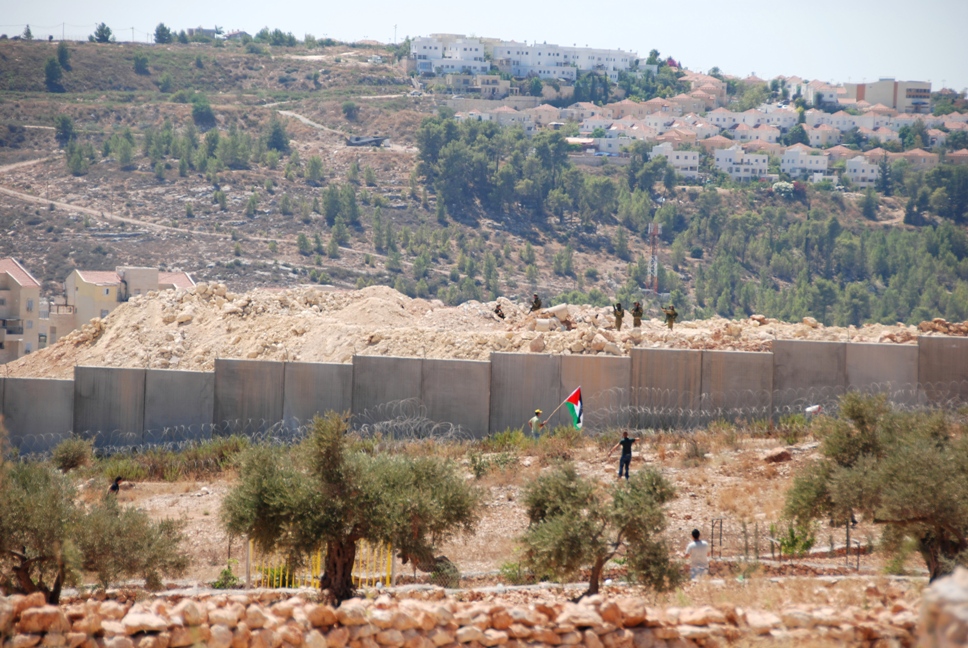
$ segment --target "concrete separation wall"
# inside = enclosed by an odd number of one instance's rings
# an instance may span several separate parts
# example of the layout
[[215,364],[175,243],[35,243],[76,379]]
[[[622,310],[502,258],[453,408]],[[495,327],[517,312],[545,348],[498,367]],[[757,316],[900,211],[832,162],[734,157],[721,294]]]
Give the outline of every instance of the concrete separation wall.
[[632,383],[637,407],[653,407],[694,409],[698,408],[701,401],[702,385],[702,351],[683,349],[632,349]]
[[[630,419],[632,359],[628,357],[602,357],[574,355],[561,356],[560,385],[560,392],[561,399],[567,398],[577,387],[581,386],[584,408],[585,430],[594,431],[610,427],[628,427]],[[562,425],[572,424],[567,414],[562,410],[564,414],[559,420]]]
[[4,378],[2,411],[4,425],[9,433],[11,442],[23,454],[49,451],[70,434],[73,428],[74,400],[74,381],[30,378]]
[[913,404],[917,402],[918,396],[917,391],[919,354],[918,347],[911,345],[850,343],[846,348],[846,377],[848,389],[869,393],[887,393],[892,401],[902,404]]
[[329,411],[343,413],[352,410],[353,368],[352,364],[290,362],[285,364],[285,388],[283,410],[283,415],[287,425],[294,426],[306,423],[318,414],[322,415]]
[[[509,429],[525,429],[536,408],[542,409],[546,418],[562,399],[560,387],[561,356],[537,354],[493,353],[491,357],[490,404],[489,427],[491,434]],[[555,425],[554,419],[548,425]]]
[[773,380],[773,355],[768,353],[722,351],[704,351],[702,353],[702,409],[707,410],[755,409],[761,410],[764,416],[769,415],[772,402]]
[[430,420],[442,423],[452,423],[461,427],[462,431],[478,438],[486,436],[489,429],[490,373],[491,366],[489,362],[483,361],[449,360],[441,359],[424,359],[422,363],[421,400],[426,409],[426,415]]
[[419,402],[421,395],[422,373],[422,359],[378,356],[353,356],[353,367],[352,412],[357,421],[370,421],[383,420],[389,412],[383,406],[401,401]]
[[74,372],[74,431],[85,437],[94,437],[96,447],[136,444],[141,444],[145,409],[145,380],[146,370],[138,368],[87,367],[77,366]]
[[215,365],[215,396],[214,423],[222,428],[223,433],[251,434],[263,432],[283,419],[284,371],[284,362],[217,359]]
[[968,401],[968,338],[927,336],[919,338],[918,351],[918,375],[924,395],[930,403],[940,403],[955,399],[963,402]]
[[180,441],[210,437],[214,411],[215,391],[215,372],[207,372],[148,369],[145,376],[144,428],[145,441]]
[[774,410],[791,410],[814,404],[830,404],[845,391],[847,384],[846,358],[847,354],[847,343],[810,341],[777,340],[773,344],[773,386],[774,390],[773,403]]

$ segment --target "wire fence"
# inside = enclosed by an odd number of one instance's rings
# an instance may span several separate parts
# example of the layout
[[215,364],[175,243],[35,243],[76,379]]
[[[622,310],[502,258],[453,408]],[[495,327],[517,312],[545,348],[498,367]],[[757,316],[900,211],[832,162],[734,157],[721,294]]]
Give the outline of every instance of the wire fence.
[[[835,414],[845,388],[824,388],[727,392],[706,394],[673,390],[645,389],[612,389],[586,394],[584,434],[591,435],[626,428],[688,431],[703,428],[714,422],[782,422],[786,417],[809,416],[818,413]],[[295,445],[307,437],[312,421],[289,418],[277,421],[262,419],[236,419],[139,431],[103,430],[15,435],[11,440],[23,458],[46,458],[64,440],[76,437],[91,441],[97,455],[136,454],[158,450],[183,451],[206,441],[239,435],[256,444]],[[405,443],[429,440],[440,442],[459,442],[485,437],[488,430],[472,430],[460,425],[431,419],[427,407],[417,398],[382,404],[351,416],[349,422],[355,435],[385,443]],[[899,385],[888,383],[867,386],[863,393],[884,395],[896,408],[906,411],[929,411],[968,412],[968,380],[947,383],[913,384]],[[563,416],[552,423],[569,424]]]
[[[275,588],[293,588],[302,587],[319,588],[321,579],[324,573],[326,553],[321,548],[298,562],[277,554],[264,554],[259,552],[254,542],[250,541],[248,546],[250,567],[247,574],[247,581],[252,587]],[[375,544],[362,540],[357,543],[356,553],[352,570],[353,586],[360,587],[390,586],[393,582],[394,570],[393,546],[381,543]]]

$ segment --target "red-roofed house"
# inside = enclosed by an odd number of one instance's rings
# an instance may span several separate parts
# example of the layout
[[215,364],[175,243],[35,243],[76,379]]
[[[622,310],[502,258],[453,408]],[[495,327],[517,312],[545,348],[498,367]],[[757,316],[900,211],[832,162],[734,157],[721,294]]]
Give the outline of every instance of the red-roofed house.
[[735,141],[721,135],[717,135],[700,141],[697,143],[705,149],[707,153],[711,153],[714,150],[732,147],[737,143]]
[[67,305],[73,307],[75,315],[74,328],[78,328],[92,319],[97,317],[104,318],[120,304],[135,296],[158,290],[187,289],[194,287],[195,281],[185,272],[161,272],[156,268],[128,267],[119,267],[114,271],[92,271],[76,269],[70,273],[65,281],[65,288]]
[[40,297],[40,284],[15,258],[2,258],[0,262],[0,363],[5,363],[18,358],[38,348]]
[[964,148],[959,150],[947,153],[945,156],[945,162],[949,164],[964,165],[968,165],[968,149]]

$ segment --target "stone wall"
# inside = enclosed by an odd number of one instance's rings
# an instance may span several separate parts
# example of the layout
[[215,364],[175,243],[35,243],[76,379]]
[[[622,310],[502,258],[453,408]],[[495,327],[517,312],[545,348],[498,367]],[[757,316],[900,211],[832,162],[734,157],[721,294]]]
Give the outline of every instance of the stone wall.
[[439,588],[418,598],[395,600],[385,593],[374,600],[350,600],[336,608],[311,602],[308,598],[269,590],[197,596],[193,598],[158,598],[134,604],[91,599],[60,606],[45,605],[42,594],[0,598],[0,634],[4,648],[178,648],[193,646],[217,648],[419,648],[501,646],[584,646],[590,648],[682,648],[733,643],[746,645],[755,640],[782,640],[787,646],[799,641],[818,640],[831,645],[913,645],[918,616],[900,603],[889,609],[786,608],[777,613],[747,610],[732,606],[659,609],[647,606],[643,598],[593,596],[579,603],[557,602],[511,605],[498,602],[457,602],[446,598]]

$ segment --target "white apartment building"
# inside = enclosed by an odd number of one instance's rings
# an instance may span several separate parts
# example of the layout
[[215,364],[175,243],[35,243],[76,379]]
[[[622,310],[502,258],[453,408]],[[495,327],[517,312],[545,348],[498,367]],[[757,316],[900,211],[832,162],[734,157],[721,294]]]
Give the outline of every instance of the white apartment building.
[[845,175],[851,182],[855,186],[865,188],[873,185],[877,180],[879,176],[880,170],[877,164],[872,163],[862,156],[857,156],[846,161],[846,166]]
[[738,181],[746,181],[755,180],[767,175],[769,156],[765,154],[746,153],[739,145],[728,148],[715,150],[714,156],[716,168],[730,176],[731,179]]
[[698,177],[699,171],[699,151],[675,150],[670,143],[663,143],[653,147],[649,155],[649,159],[651,160],[658,156],[664,156],[669,164],[675,168],[676,172],[686,178],[694,178]]
[[416,71],[421,74],[487,74],[490,70],[490,62],[485,59],[485,45],[478,39],[472,39],[454,35],[435,35],[428,38],[422,37],[411,40],[411,59],[415,61]]
[[868,83],[845,83],[846,97],[858,101],[866,101],[871,104],[882,104],[903,113],[917,113],[926,114],[931,112],[931,82],[913,81],[897,81],[892,78],[882,78],[876,82]]
[[611,80],[617,81],[619,71],[629,71],[638,61],[637,53],[620,50],[561,46],[547,43],[530,45],[511,41],[495,41],[470,38],[459,35],[436,34],[429,37],[419,37],[411,40],[411,57],[419,73],[461,72],[475,74],[481,74],[489,71],[492,61],[498,69],[518,77],[533,75],[543,78],[574,80],[578,72],[597,71],[607,74]]
[[574,80],[579,72],[596,71],[604,73],[613,81],[617,81],[619,72],[629,70],[639,58],[636,53],[619,50],[556,45],[546,43],[529,45],[522,43],[502,41],[494,45],[491,51],[492,57],[499,68],[517,77],[533,75],[543,78]]
[[817,173],[825,173],[828,167],[828,156],[816,150],[801,144],[797,144],[788,148],[784,153],[781,159],[781,171],[795,177]]

